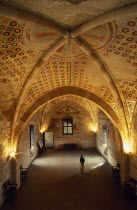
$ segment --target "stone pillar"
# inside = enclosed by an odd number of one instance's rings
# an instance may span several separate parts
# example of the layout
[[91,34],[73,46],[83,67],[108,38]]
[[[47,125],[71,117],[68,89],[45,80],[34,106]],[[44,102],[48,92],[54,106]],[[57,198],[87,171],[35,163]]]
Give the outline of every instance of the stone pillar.
[[18,155],[16,161],[16,183],[18,184],[17,187],[18,189],[20,185],[21,183],[21,182],[20,178],[21,180],[20,175],[20,155]]
[[16,184],[16,159],[12,157],[10,161],[10,180],[11,184]]
[[128,153],[124,153],[122,154],[121,169],[121,179],[122,185],[125,181],[129,180],[129,154]]

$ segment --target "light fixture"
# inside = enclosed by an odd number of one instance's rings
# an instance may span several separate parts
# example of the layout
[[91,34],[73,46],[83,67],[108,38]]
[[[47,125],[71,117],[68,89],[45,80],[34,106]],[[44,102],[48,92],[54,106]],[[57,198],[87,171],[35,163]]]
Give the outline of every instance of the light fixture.
[[128,154],[129,153],[131,152],[131,145],[129,143],[125,143],[124,146],[124,152]]
[[88,123],[89,130],[95,133],[97,132],[97,126],[96,126],[91,122]]
[[93,132],[95,132],[96,134],[97,129],[98,128],[94,127],[92,128]]
[[8,155],[12,158],[16,157],[15,156],[15,152],[12,152]]
[[40,133],[42,133],[46,130],[43,128],[44,127],[40,128]]

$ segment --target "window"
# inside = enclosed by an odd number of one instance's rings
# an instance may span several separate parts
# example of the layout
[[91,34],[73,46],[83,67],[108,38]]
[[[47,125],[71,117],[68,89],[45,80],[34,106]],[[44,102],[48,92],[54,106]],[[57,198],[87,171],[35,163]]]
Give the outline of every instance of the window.
[[71,118],[64,118],[66,119],[62,119],[63,133],[65,135],[72,135],[73,133],[73,119]]
[[32,149],[32,147],[34,144],[34,125],[30,125],[30,149]]
[[102,128],[102,132],[103,140],[103,144],[107,144],[107,125],[103,125]]

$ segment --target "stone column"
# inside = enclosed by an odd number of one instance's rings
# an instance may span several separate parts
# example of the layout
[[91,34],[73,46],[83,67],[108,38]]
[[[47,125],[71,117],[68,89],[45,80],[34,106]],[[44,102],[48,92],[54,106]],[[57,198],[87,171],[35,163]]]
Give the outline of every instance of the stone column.
[[129,180],[129,153],[123,153],[122,155],[122,159],[121,164],[122,162],[121,167],[121,179],[122,185],[125,181]]
[[16,184],[16,162],[15,158],[12,157],[10,161],[10,180],[11,184]]

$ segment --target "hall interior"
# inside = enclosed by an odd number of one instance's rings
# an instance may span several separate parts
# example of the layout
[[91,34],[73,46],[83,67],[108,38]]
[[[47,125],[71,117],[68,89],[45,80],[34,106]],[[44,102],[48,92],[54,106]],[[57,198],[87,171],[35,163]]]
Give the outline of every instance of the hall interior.
[[[92,0],[11,0],[0,0],[0,206],[8,199],[8,195],[13,187],[14,189],[10,197],[17,190],[25,189],[21,182],[23,170],[33,169],[33,164],[45,155],[44,164],[46,164],[46,152],[50,149],[54,150],[53,154],[64,154],[64,162],[66,153],[72,152],[74,157],[80,151],[90,151],[94,150],[104,158],[105,164],[99,167],[101,170],[106,164],[109,178],[113,183],[112,172],[118,173],[119,185],[120,189],[126,191],[134,197],[137,193],[137,78],[137,0]],[[93,176],[92,172],[85,175],[89,178]],[[83,178],[78,176],[77,182],[81,182]],[[70,168],[70,163],[66,158],[66,163]],[[54,170],[59,170],[56,165]],[[77,207],[72,205],[72,210]]]

